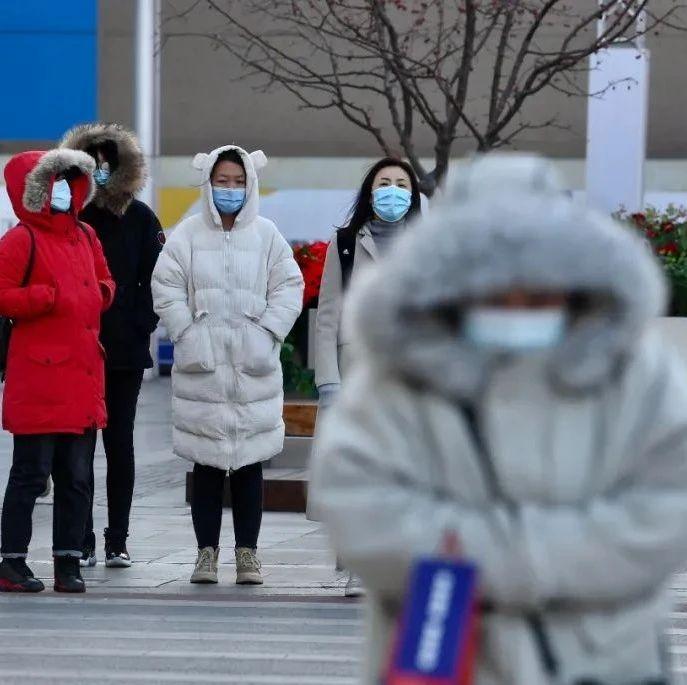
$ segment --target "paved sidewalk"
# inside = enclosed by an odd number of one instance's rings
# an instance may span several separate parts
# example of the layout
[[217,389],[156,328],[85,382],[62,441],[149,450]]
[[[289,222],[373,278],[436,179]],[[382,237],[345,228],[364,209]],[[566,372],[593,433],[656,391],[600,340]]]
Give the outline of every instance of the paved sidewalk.
[[[130,569],[106,569],[102,563],[84,572],[89,592],[112,594],[133,593],[164,595],[186,595],[222,599],[259,595],[341,596],[344,580],[334,569],[334,559],[327,546],[327,540],[319,525],[306,521],[302,514],[265,513],[260,541],[260,553],[266,584],[259,588],[236,587],[234,583],[233,532],[230,510],[225,511],[222,539],[220,582],[219,586],[193,586],[188,583],[195,559],[196,548],[189,509],[184,500],[185,475],[190,465],[172,454],[170,419],[170,382],[167,377],[144,383],[136,426],[137,474],[132,513],[131,534],[128,544],[135,565]],[[39,577],[52,578],[51,543],[52,499],[38,501],[34,516],[34,536],[29,561]],[[95,526],[99,536],[99,562],[103,557],[101,533],[106,524],[105,459],[100,442],[96,454]],[[0,438],[0,492],[4,492],[11,457],[11,436],[3,432]]]

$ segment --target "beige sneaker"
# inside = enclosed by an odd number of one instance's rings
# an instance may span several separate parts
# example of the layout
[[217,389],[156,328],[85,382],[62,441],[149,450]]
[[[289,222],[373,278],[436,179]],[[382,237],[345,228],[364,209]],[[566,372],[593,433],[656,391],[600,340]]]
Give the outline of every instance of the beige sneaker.
[[261,574],[261,565],[256,554],[256,550],[249,548],[236,548],[235,552],[236,558],[237,576],[236,583],[240,585],[263,585],[263,580]]
[[218,581],[218,564],[219,548],[215,549],[212,547],[206,547],[198,550],[198,554],[194,571],[190,580],[191,583],[205,584],[216,584]]

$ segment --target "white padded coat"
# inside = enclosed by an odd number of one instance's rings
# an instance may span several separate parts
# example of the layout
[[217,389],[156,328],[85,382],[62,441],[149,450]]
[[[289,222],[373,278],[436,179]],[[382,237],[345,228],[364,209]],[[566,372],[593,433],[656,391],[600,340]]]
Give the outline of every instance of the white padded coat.
[[[482,616],[476,685],[568,685],[585,680],[609,684],[650,682],[664,673],[659,637],[671,602],[667,587],[672,572],[685,566],[687,551],[687,375],[671,349],[650,329],[665,300],[662,276],[640,240],[611,222],[550,193],[515,194],[501,189],[469,204],[451,198],[399,242],[390,256],[352,286],[350,307],[356,364],[345,381],[339,401],[327,414],[315,453],[309,497],[329,527],[336,552],[348,568],[360,575],[369,591],[370,616],[366,685],[377,685],[399,615],[413,559],[438,552],[447,532],[458,536],[462,554],[479,566],[481,595],[493,608]],[[459,326],[461,304],[515,288],[584,294],[566,337],[554,351],[502,360],[469,343]],[[526,616],[531,612],[539,613],[559,664],[559,679],[549,678]],[[473,408],[485,447],[478,449],[460,404]]]
[[[152,280],[154,306],[175,345],[173,376],[173,442],[175,454],[194,462],[230,470],[269,459],[282,450],[284,437],[282,372],[280,362],[280,345],[292,327],[302,307],[303,279],[288,244],[272,222],[258,215],[259,194],[257,170],[267,162],[263,152],[249,154],[236,146],[225,146],[194,158],[194,166],[203,172],[202,212],[186,219],[177,226],[159,258]],[[246,201],[231,231],[223,231],[221,219],[213,203],[209,175],[221,151],[234,149],[242,156],[247,176]]]

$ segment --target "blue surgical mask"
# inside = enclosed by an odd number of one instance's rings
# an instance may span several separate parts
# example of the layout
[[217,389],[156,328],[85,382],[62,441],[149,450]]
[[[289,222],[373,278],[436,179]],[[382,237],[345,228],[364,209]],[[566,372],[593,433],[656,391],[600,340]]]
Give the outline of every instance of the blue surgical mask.
[[110,172],[108,169],[96,168],[93,174],[94,182],[99,186],[104,186],[108,181],[110,177]]
[[562,342],[567,330],[568,320],[566,309],[557,307],[538,310],[534,309],[514,309],[494,307],[481,307],[477,306],[466,311],[461,334],[475,347],[496,352],[514,354],[541,351],[553,348]]
[[384,221],[391,223],[399,221],[405,217],[409,210],[411,205],[411,191],[392,185],[379,188],[373,192],[373,209],[376,215]]
[[51,208],[56,211],[61,212],[67,212],[71,205],[72,196],[70,186],[66,179],[62,179],[53,183],[51,199]]
[[234,214],[238,213],[245,203],[246,191],[244,188],[225,188],[212,186],[212,195],[215,206],[221,214]]

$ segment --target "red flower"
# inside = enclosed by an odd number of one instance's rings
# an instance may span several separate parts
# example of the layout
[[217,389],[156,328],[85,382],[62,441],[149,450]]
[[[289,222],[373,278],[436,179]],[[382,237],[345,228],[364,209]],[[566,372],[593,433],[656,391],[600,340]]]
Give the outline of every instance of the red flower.
[[648,229],[646,232],[647,237],[651,239],[654,239],[658,237],[658,233],[656,231]]
[[643,213],[639,213],[639,212],[631,215],[631,219],[636,223],[640,225],[642,225],[646,223],[646,215]]
[[316,300],[319,295],[321,282],[328,245],[328,242],[318,241],[317,242],[299,245],[294,248],[294,257],[302,272],[305,284],[303,303],[304,308],[308,307]]
[[675,243],[669,243],[659,249],[659,254],[665,256],[676,255],[679,251],[679,246]]
[[661,224],[661,228],[664,233],[669,233],[674,231],[675,229],[675,224],[669,221],[665,221]]

